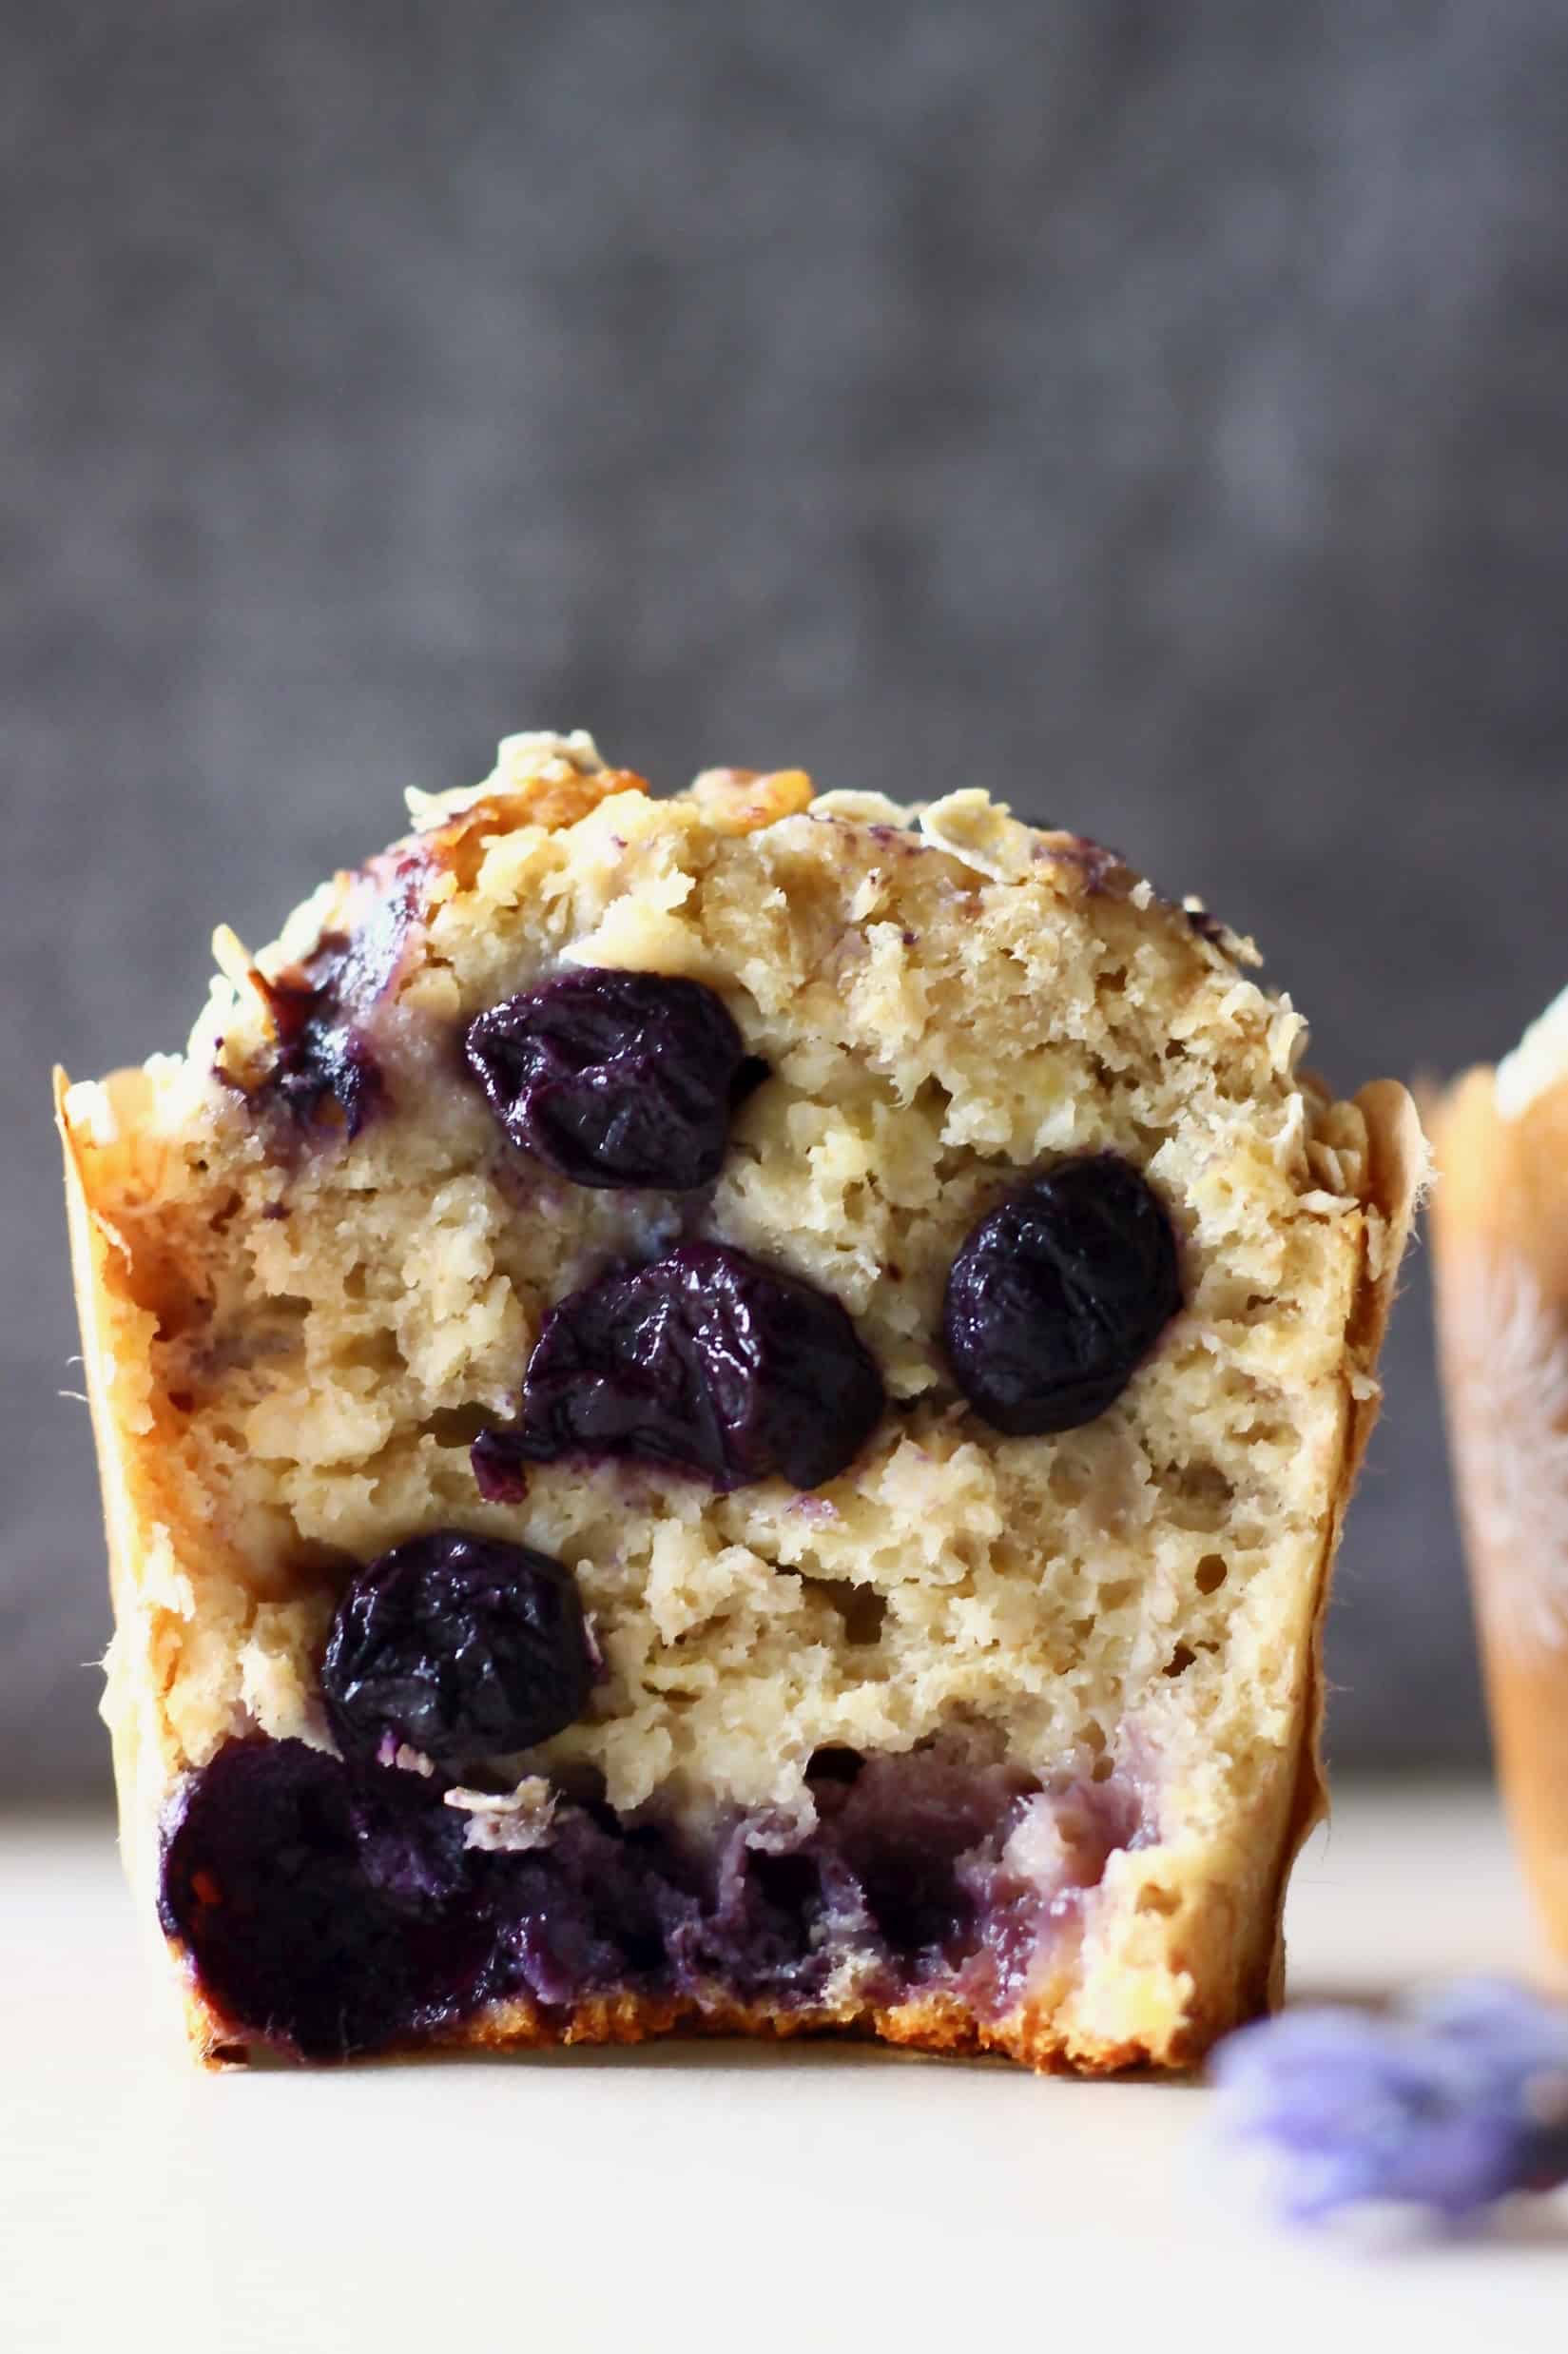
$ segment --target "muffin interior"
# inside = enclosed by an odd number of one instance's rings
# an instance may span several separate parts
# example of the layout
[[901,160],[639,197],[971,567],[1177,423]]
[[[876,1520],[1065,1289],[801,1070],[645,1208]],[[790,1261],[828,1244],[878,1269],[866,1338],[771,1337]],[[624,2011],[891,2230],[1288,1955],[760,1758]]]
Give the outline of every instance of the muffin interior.
[[[235,944],[186,1054],[67,1101],[116,1295],[115,1411],[140,1431],[147,1566],[111,1663],[110,1708],[140,1718],[165,1785],[181,1790],[236,1747],[301,1743],[295,1815],[339,1747],[319,1683],[332,1620],[354,1575],[396,1545],[448,1528],[536,1547],[573,1574],[601,1663],[586,1712],[526,1753],[488,1755],[415,1811],[429,1874],[456,1876],[423,1923],[490,1920],[489,1943],[387,2033],[436,2033],[475,2019],[569,2023],[589,2006],[883,2027],[915,2011],[1026,2054],[1101,2048],[1178,2049],[1205,1942],[1242,1924],[1264,1955],[1301,1760],[1312,1632],[1353,1404],[1345,1347],[1368,1255],[1382,1248],[1363,1117],[1300,1077],[1301,1020],[1249,979],[1233,943],[1075,837],[1036,834],[963,791],[914,816],[863,795],[811,797],[803,778],[719,772],[664,802],[574,740],[515,739],[486,788],[426,806],[411,840],[318,894],[253,964]],[[727,1488],[654,1461],[531,1462],[514,1496],[482,1493],[470,1450],[515,1422],[525,1371],[551,1311],[588,1285],[698,1242],[735,1249],[838,1301],[881,1372],[886,1410],[847,1468],[807,1491],[771,1476]],[[717,993],[765,1074],[736,1106],[718,1177],[695,1191],[596,1190],[557,1175],[505,1136],[462,1050],[474,1018],[565,971],[684,975]],[[1021,1184],[1083,1156],[1112,1156],[1148,1182],[1176,1235],[1182,1305],[1114,1402],[1081,1428],[1009,1437],[975,1412],[943,1349],[943,1290],[967,1235]],[[411,1800],[431,1776],[387,1765]]]

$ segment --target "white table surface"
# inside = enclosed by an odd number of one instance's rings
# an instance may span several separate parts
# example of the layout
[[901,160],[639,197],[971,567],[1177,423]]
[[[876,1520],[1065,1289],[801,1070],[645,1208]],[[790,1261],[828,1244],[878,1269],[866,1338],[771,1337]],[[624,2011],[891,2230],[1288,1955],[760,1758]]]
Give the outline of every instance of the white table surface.
[[[1482,2238],[1369,2253],[1271,2227],[1205,2152],[1206,2093],[1190,2086],[1041,2082],[998,2064],[942,2063],[830,2048],[651,2047],[639,2052],[204,2076],[185,2061],[167,1997],[143,1953],[106,1824],[63,1819],[0,1821],[0,2345],[13,2354],[149,2346],[169,2354],[500,2354],[506,2348],[915,2350],[959,2354],[1164,2354],[1164,2350],[1407,2354],[1528,2354],[1568,2340],[1568,2198],[1523,2204]],[[1534,1950],[1525,1906],[1489,1797],[1456,1792],[1346,1796],[1298,1868],[1290,1918],[1295,1996],[1376,1994],[1422,1975],[1530,1966]]]

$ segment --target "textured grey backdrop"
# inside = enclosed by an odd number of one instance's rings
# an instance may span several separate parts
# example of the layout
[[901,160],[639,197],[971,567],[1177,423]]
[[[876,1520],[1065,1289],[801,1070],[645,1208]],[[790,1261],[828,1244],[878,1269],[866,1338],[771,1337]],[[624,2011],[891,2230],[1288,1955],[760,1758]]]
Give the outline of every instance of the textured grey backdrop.
[[[1558,0],[1162,5],[1160,0],[860,0],[833,10],[716,0],[324,0],[317,7],[163,0],[136,9],[6,1],[0,11],[4,827],[4,1543],[0,1554],[0,1788],[82,1786],[103,1778],[92,1710],[106,1614],[86,1413],[58,1397],[73,1345],[45,1083],[54,1055],[84,1075],[182,1038],[203,983],[215,918],[258,940],[321,872],[387,837],[405,784],[464,782],[513,726],[590,723],[609,749],[670,783],[707,759],[808,764],[824,781],[928,792],[962,774],[1111,841],[1258,934],[1316,1022],[1317,1060],[1342,1081],[1490,1054],[1565,977],[1568,546],[1567,14]],[[1364,1763],[1474,1760],[1483,1739],[1417,1268],[1392,1347],[1392,1400],[1347,1545],[1332,1628],[1336,1752]]]

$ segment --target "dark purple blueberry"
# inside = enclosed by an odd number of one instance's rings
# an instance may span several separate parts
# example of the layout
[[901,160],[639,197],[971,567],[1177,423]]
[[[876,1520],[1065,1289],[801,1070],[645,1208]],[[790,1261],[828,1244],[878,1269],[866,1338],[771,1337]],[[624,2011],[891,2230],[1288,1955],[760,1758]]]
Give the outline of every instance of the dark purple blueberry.
[[350,1805],[361,1869],[368,1882],[387,1903],[410,1919],[432,1919],[464,1897],[469,1877],[465,1839],[468,1816],[444,1803],[445,1781],[410,1771],[357,1763],[349,1766],[355,1786]]
[[1070,1159],[1013,1194],[974,1227],[953,1264],[945,1292],[945,1349],[958,1384],[981,1418],[1008,1436],[1061,1431],[1093,1421],[1115,1401],[1182,1303],[1177,1247],[1169,1216],[1140,1173],[1115,1155]]
[[350,950],[347,939],[330,934],[295,975],[263,984],[277,1040],[277,1057],[258,1094],[280,1104],[301,1128],[320,1125],[328,1101],[336,1106],[335,1117],[352,1138],[383,1094],[384,1082],[378,1064],[362,1037],[344,1017],[340,981]]
[[532,1548],[447,1529],[414,1539],[386,1553],[356,1576],[338,1608],[319,1677],[329,1714],[345,1750],[363,1760],[405,1744],[445,1769],[458,1770],[491,1757],[532,1748],[572,1722],[586,1707],[594,1668],[575,1582],[562,1564]]
[[[702,1904],[696,1904],[668,1931],[668,1952],[679,1983],[695,1994],[713,1987],[731,1999],[810,1999],[822,1992],[837,1959],[819,1932],[831,1901],[828,1885],[845,1877],[832,1856],[802,1853],[799,1830],[780,1837],[771,1824],[752,1819],[741,1820],[722,1842]],[[852,1898],[854,1927],[863,1930],[866,1925],[857,1890]]]
[[283,2043],[308,2058],[337,2057],[383,2045],[410,2027],[421,2005],[402,1919],[363,1873],[350,1778],[340,1761],[297,1741],[271,1741],[259,1738],[227,1743],[189,1784],[165,1843],[161,1900],[162,1925],[188,1948],[203,1993],[237,2030]]
[[364,875],[364,911],[352,933],[327,933],[302,963],[274,981],[254,975],[272,1017],[277,1051],[272,1067],[256,1086],[246,1091],[254,1104],[277,1103],[301,1130],[336,1125],[352,1138],[385,1098],[385,1079],[363,1031],[364,1019],[397,976],[417,911],[418,885],[415,865],[404,861],[388,877],[373,868]]
[[[524,1993],[552,2011],[626,1992],[698,2004],[759,1998],[809,2008],[846,1961],[872,2000],[890,2003],[947,1977],[981,2011],[995,2015],[1025,1992],[1065,1898],[1100,1879],[1107,1853],[1132,1836],[1125,1804],[1096,1790],[1065,1873],[1029,1881],[1005,1867],[1007,1837],[1035,1786],[1014,1770],[931,1747],[813,1775],[818,1819],[806,1824],[765,1812],[732,1817],[703,1838],[674,1822],[619,1818],[607,1804],[561,1793],[547,1842],[525,1852],[468,1846],[464,1813],[446,1806],[438,1780],[258,1737],[229,1742],[186,1785],[165,1837],[162,1893],[163,1926],[187,1949],[201,1990],[234,2032],[319,2060],[392,2047],[476,2014],[491,1998]],[[1080,1793],[1067,1826],[1086,1812]]]
[[710,1182],[720,1171],[733,1108],[766,1069],[747,1055],[740,1032],[719,995],[698,981],[651,973],[590,968],[566,974],[478,1015],[466,1031],[465,1055],[508,1138],[571,1181],[588,1187],[690,1190]]
[[681,1843],[664,1831],[629,1829],[609,1809],[590,1811],[563,1807],[547,1849],[479,1858],[478,1894],[491,1920],[494,1950],[491,1982],[498,1993],[526,1992],[547,2006],[570,2006],[596,1994],[669,1992],[668,1937],[676,1925],[694,1919],[699,1910]]
[[959,1861],[993,1831],[1022,1786],[999,1769],[978,1769],[948,1761],[937,1750],[872,1758],[850,1785],[817,1790],[834,1848],[854,1875],[876,1930],[904,1970],[961,1955],[977,1936],[977,1907],[958,1872]]
[[572,1455],[628,1457],[694,1471],[725,1490],[778,1474],[801,1490],[818,1487],[844,1469],[871,1435],[885,1402],[880,1373],[841,1304],[804,1282],[764,1266],[735,1248],[689,1242],[658,1260],[567,1295],[548,1316],[526,1371],[518,1427],[484,1434],[474,1449],[479,1475],[494,1483],[510,1461],[541,1461]]

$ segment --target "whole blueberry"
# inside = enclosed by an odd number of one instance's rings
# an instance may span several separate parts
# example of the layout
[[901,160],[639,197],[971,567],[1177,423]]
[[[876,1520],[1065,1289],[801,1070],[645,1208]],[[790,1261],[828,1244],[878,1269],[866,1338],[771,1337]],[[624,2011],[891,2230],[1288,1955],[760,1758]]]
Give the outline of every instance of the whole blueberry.
[[470,1022],[464,1041],[467,1059],[508,1138],[574,1183],[590,1187],[689,1190],[710,1182],[720,1171],[734,1106],[763,1074],[764,1066],[748,1057],[739,1030],[720,997],[700,982],[654,973],[588,969],[568,973],[488,1010]]
[[1113,1154],[1069,1159],[1014,1193],[975,1225],[949,1271],[944,1308],[945,1350],[958,1384],[980,1418],[1006,1435],[1036,1435],[1072,1429],[1095,1419],[1114,1402],[1182,1302],[1177,1246],[1169,1216],[1140,1172]]
[[367,1759],[405,1744],[445,1770],[459,1771],[487,1758],[533,1747],[573,1722],[586,1707],[594,1669],[575,1581],[560,1562],[525,1547],[445,1528],[407,1542],[380,1557],[355,1577],[338,1608],[319,1679],[332,1722],[347,1754]]
[[549,1315],[527,1369],[518,1428],[486,1434],[475,1445],[475,1468],[482,1482],[494,1483],[509,1461],[541,1461],[572,1454],[629,1457],[688,1469],[725,1490],[777,1474],[803,1490],[831,1480],[854,1459],[881,1417],[885,1400],[879,1371],[840,1303],[812,1287],[727,1246],[690,1242],[632,1272],[617,1274],[565,1297]]
[[185,1788],[165,1839],[161,1897],[162,1926],[188,1949],[203,1993],[237,2030],[283,2043],[308,2058],[339,2057],[384,2044],[411,2026],[419,2004],[402,1919],[363,1873],[350,1775],[339,1761],[298,1741],[254,1738],[227,1742]]

